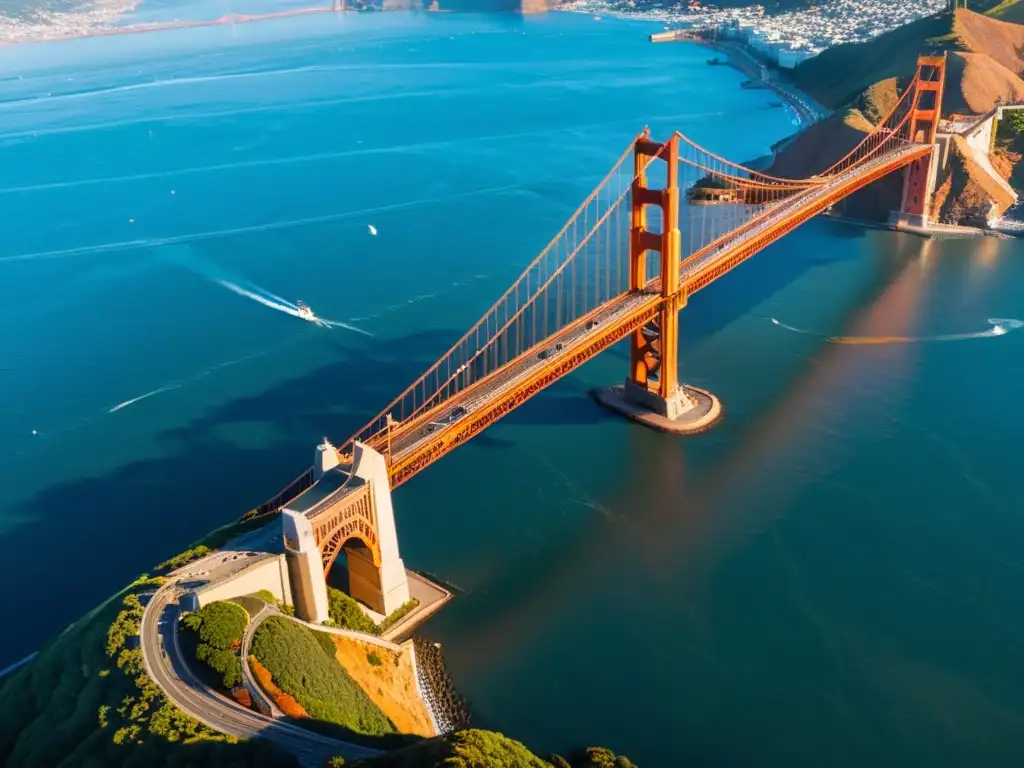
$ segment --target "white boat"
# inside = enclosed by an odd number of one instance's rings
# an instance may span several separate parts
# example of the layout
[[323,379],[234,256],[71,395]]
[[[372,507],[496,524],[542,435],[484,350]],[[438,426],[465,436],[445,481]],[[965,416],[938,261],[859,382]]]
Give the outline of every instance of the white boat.
[[299,317],[304,320],[312,322],[319,322],[318,319],[308,305],[301,301],[297,301],[296,306]]

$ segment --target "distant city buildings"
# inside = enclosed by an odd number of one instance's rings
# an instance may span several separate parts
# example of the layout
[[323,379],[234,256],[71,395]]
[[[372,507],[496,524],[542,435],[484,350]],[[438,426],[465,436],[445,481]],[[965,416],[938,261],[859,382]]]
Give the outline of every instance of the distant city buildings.
[[827,0],[805,9],[768,16],[760,5],[741,8],[721,8],[696,0],[677,0],[657,2],[650,0],[569,0],[562,8],[581,12],[631,15],[663,20],[668,28],[688,28],[707,30],[723,38],[744,42],[764,59],[788,70],[832,46],[864,41],[923,17],[949,8],[949,0]]

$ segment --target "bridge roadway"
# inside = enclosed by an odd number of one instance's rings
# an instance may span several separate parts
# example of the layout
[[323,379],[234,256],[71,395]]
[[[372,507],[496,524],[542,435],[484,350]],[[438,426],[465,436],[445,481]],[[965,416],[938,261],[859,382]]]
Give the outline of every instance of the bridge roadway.
[[[817,213],[814,209],[834,194],[885,167],[903,161],[905,165],[931,148],[913,144],[892,151],[857,167],[854,171],[839,174],[827,183],[796,194],[772,207],[771,215],[739,228],[733,232],[712,250],[690,263],[684,262],[681,272],[681,284],[692,282],[713,268],[730,253],[778,225],[780,221],[792,218],[801,219],[800,224]],[[801,212],[813,211],[802,216]]]
[[[642,291],[624,294],[558,332],[490,376],[456,394],[429,414],[396,431],[392,441],[392,468],[403,466],[424,450],[432,450],[448,433],[464,431],[467,438],[519,404],[516,396],[532,381],[535,386],[545,386],[628,334],[636,324],[654,318],[661,303],[658,279]],[[145,670],[179,709],[215,730],[241,738],[265,738],[297,757],[305,765],[320,766],[333,754],[355,759],[376,754],[375,750],[332,739],[249,710],[210,689],[190,671],[176,636],[180,611],[178,602],[191,581],[224,578],[265,555],[244,552],[232,558],[230,549],[226,557],[222,551],[180,569],[147,603],[139,632]],[[702,278],[745,260],[744,249],[767,237],[779,237],[852,191],[930,151],[929,146],[905,145],[776,205],[770,215],[759,218],[727,235],[720,243],[681,267],[681,284],[703,287]],[[312,516],[355,488],[347,482],[309,512]],[[396,485],[423,467],[415,466],[394,480]],[[434,454],[440,456],[460,441],[450,440]],[[266,537],[265,531],[256,531],[243,539]],[[243,549],[241,540],[235,540],[235,549]],[[478,412],[487,410],[490,416],[478,417]],[[508,406],[503,410],[494,408],[504,402]],[[467,430],[466,423],[473,422],[473,429]],[[542,373],[553,370],[546,380]]]
[[[472,419],[474,412],[511,396],[542,369],[554,366],[561,360],[573,356],[616,323],[641,314],[653,314],[660,302],[660,279],[655,279],[641,292],[623,294],[592,314],[588,322],[571,325],[547,339],[494,374],[466,388],[435,408],[432,416],[415,419],[403,430],[401,424],[392,432],[392,466],[397,468],[463,422]],[[681,271],[681,286],[700,282],[700,278],[723,266],[732,257],[754,242],[780,228],[780,224],[796,222],[781,234],[802,223],[825,208],[829,203],[902,166],[930,151],[930,147],[908,144],[885,153],[861,165],[837,175],[826,183],[796,194],[773,207],[771,214],[736,229],[714,247],[691,262],[684,261]],[[399,475],[396,485],[408,478]],[[610,343],[617,341],[627,335],[627,331]],[[699,283],[693,291],[705,286]],[[384,445],[374,445],[380,451]]]
[[188,715],[217,731],[243,739],[263,738],[296,757],[302,764],[311,768],[321,768],[329,757],[341,755],[348,759],[373,756],[377,751],[327,737],[247,709],[207,687],[190,669],[178,641],[178,625],[181,611],[178,602],[190,583],[211,581],[227,577],[266,555],[261,553],[240,555],[236,561],[222,551],[189,565],[175,573],[152,597],[146,605],[140,630],[140,642],[145,669],[171,702]]

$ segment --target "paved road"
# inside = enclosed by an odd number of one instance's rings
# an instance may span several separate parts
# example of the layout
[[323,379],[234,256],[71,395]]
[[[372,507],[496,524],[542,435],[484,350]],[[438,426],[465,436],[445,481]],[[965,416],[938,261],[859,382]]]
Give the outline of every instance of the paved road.
[[797,113],[798,118],[804,127],[824,119],[830,115],[830,111],[815,103],[810,98],[793,87],[777,80],[771,72],[767,81],[760,80],[762,63],[742,44],[727,42],[719,42],[711,44],[704,44],[721,51],[732,57],[732,62],[755,82],[760,82],[789,103]]
[[254,699],[261,701],[260,711],[269,711],[273,718],[283,717],[284,713],[279,709],[274,700],[264,693],[251,671],[248,661],[253,634],[264,619],[276,612],[276,608],[265,603],[258,613],[252,616],[246,628],[241,642],[240,653],[241,664],[246,685]]
[[172,702],[184,712],[217,731],[241,738],[264,738],[295,756],[306,766],[320,768],[326,759],[334,755],[356,758],[377,755],[377,751],[326,737],[247,709],[210,689],[190,671],[180,647],[177,634],[180,609],[178,602],[191,578],[202,572],[204,581],[223,578],[259,557],[245,557],[222,564],[224,553],[216,553],[187,567],[156,592],[146,606],[140,632],[140,642],[146,671]]

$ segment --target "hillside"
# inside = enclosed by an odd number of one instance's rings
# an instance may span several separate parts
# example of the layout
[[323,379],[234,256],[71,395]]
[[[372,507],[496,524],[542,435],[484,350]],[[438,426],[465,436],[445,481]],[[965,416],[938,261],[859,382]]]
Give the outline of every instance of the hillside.
[[[82,766],[88,768],[299,768],[298,760],[261,738],[245,741],[213,731],[182,712],[165,695],[144,669],[139,636],[145,605],[166,578],[143,576],[71,625],[16,671],[0,677],[0,766],[43,768]],[[334,644],[328,635],[282,619],[270,618],[257,630],[252,649],[270,668],[254,665],[297,694],[291,701],[303,704],[296,716],[314,715],[326,720],[310,728],[335,734],[341,725],[347,734],[378,734],[375,746],[395,749],[363,764],[379,768],[636,768],[630,761],[603,748],[590,747],[573,752],[567,761],[553,754],[549,763],[516,741],[486,730],[464,730],[429,739],[394,734],[394,726],[374,700],[386,693],[367,694],[339,662],[347,659],[341,644]],[[187,645],[189,633],[216,648],[235,647],[249,614],[232,604],[213,603],[184,621],[182,643]],[[241,521],[210,532],[201,542],[155,567],[164,573],[204,556],[266,521]],[[403,671],[394,654],[378,651],[377,665],[386,660],[389,669],[376,675],[377,685]],[[281,638],[298,638],[295,649],[282,649]],[[375,666],[363,649],[367,665]]]
[[975,58],[968,67],[952,62],[949,82],[960,77],[958,88],[947,88],[946,111],[962,111],[966,101],[982,111],[991,106],[994,96],[986,102],[986,96],[996,88],[1016,87],[1019,81],[1016,77],[1024,68],[1024,25],[1009,22],[1009,11],[1018,9],[1024,16],[1024,5],[1016,3],[1003,9],[1004,15],[999,18],[966,10],[934,15],[903,26],[867,42],[837,46],[802,64],[794,70],[793,78],[796,85],[826,106],[836,109],[848,104],[865,89],[883,79],[913,75],[919,54],[950,52],[986,57],[987,61]]
[[[888,113],[913,76],[920,54],[943,54],[948,58],[942,108],[943,115],[984,115],[1000,103],[1024,101],[1024,25],[1013,22],[1024,17],[1024,0],[1000,3],[985,14],[962,9],[921,19],[865,43],[835,47],[799,66],[794,73],[795,83],[837,113],[826,121],[810,128],[780,151],[769,172],[784,177],[805,177],[819,172],[850,150]],[[995,175],[996,153],[990,159],[976,155],[958,136],[940,169],[936,195],[932,202],[932,217],[945,223],[984,226],[989,216],[1002,214],[1013,202],[1013,195]],[[899,207],[902,175],[894,174],[853,195],[839,207],[846,216],[881,221]],[[1000,175],[1015,179],[1014,165],[1020,161],[1019,148],[999,156]],[[1005,140],[1014,148],[1021,143],[1012,137]]]
[[983,54],[958,52],[950,55],[948,60],[946,89],[943,100],[943,109],[946,114],[982,114],[993,108],[998,100],[1015,101],[1024,98],[1024,81],[1013,71],[991,57]]

